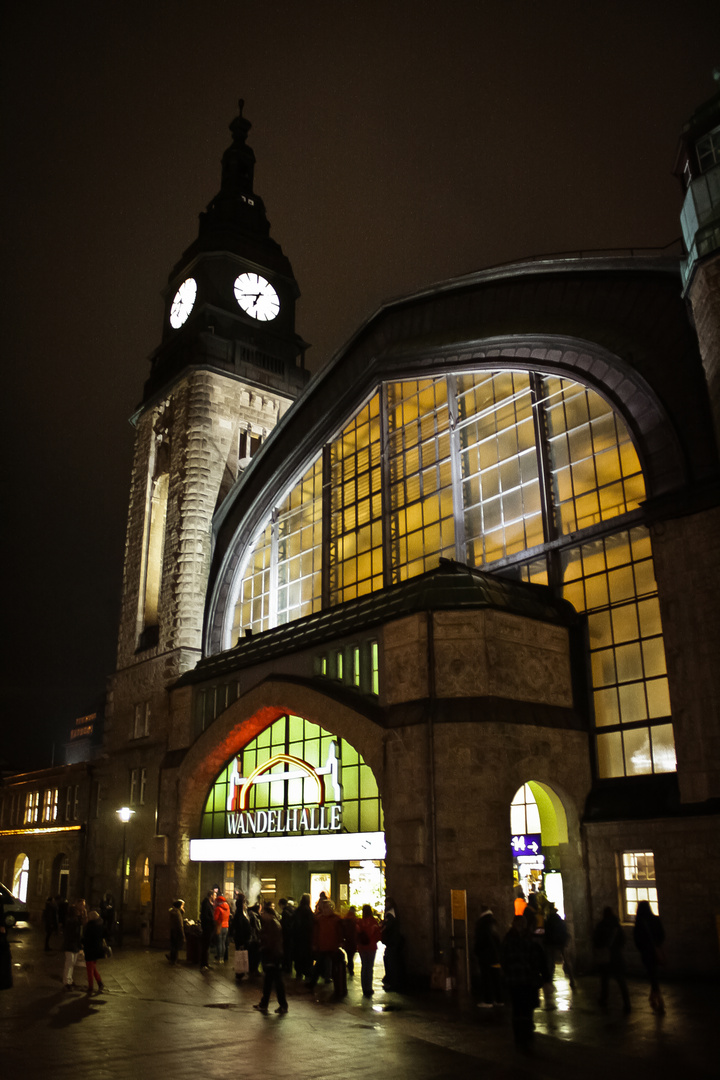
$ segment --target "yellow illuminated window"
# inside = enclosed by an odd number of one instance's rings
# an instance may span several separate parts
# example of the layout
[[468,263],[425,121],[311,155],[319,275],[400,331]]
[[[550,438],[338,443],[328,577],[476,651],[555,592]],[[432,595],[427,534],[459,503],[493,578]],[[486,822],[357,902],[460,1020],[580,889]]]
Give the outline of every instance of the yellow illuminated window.
[[345,602],[383,587],[380,404],[378,393],[364,406],[331,445],[330,539],[330,599],[332,604]]
[[458,376],[458,403],[464,520],[468,562],[479,566],[522,551],[541,543],[544,539],[538,466],[529,374],[522,372],[483,373]]
[[587,613],[599,776],[610,777],[675,771],[676,765],[663,637],[649,534],[643,526],[570,549],[563,554],[564,576],[564,597],[572,602],[578,611]]
[[445,378],[391,384],[388,388],[389,457],[393,580],[400,581],[424,572],[437,564],[440,557],[455,558],[455,528],[447,383]]
[[574,532],[636,508],[645,496],[645,489],[638,458],[625,424],[598,393],[566,380],[547,376],[543,381],[546,396],[543,402],[547,423],[556,523],[559,534]]
[[623,883],[622,904],[624,921],[631,922],[635,917],[638,903],[642,900],[647,900],[655,915],[659,915],[658,898],[655,873],[654,853],[646,851],[624,851],[622,855],[622,879]]

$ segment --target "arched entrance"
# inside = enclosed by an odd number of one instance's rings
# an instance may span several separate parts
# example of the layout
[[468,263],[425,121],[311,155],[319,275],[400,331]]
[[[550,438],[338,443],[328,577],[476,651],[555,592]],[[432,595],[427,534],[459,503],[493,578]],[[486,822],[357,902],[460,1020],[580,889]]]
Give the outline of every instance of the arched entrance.
[[24,903],[27,902],[28,881],[29,873],[29,859],[26,854],[22,853],[17,856],[15,861],[13,873],[12,890],[13,895]]
[[526,900],[530,891],[544,894],[556,907],[561,916],[565,918],[565,890],[562,873],[561,846],[568,844],[568,829],[567,816],[561,799],[548,784],[531,779],[520,786],[512,800],[510,810],[510,823],[513,858],[513,883],[516,890],[521,890]]
[[190,860],[202,864],[200,891],[216,881],[230,897],[235,890],[244,892],[250,902],[326,892],[338,907],[368,903],[379,908],[384,900],[384,824],[378,784],[372,770],[351,742],[295,713],[281,713],[237,750],[215,778],[205,800],[198,834],[190,842]]

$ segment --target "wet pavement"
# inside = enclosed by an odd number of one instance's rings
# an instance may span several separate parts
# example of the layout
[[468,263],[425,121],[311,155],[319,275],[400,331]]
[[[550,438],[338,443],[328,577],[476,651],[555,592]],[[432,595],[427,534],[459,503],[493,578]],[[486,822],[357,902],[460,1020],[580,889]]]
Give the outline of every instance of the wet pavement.
[[[378,965],[374,998],[363,999],[358,975],[348,981],[349,995],[341,1004],[332,1000],[332,986],[321,984],[312,992],[288,977],[288,1015],[276,1015],[274,999],[267,1017],[251,1008],[260,998],[260,980],[236,984],[231,963],[212,967],[206,975],[183,961],[171,968],[161,950],[145,949],[132,940],[99,966],[108,993],[89,997],[81,988],[69,994],[62,986],[63,952],[44,953],[41,931],[23,926],[11,931],[15,986],[0,995],[0,1076],[84,1080],[139,1080],[156,1075],[171,1080],[252,1076],[253,1080],[357,1080],[410,1080],[550,1078],[554,1080],[623,1080],[627,1078],[716,1078],[720,1073],[716,1044],[720,1009],[719,984],[665,983],[666,1015],[660,1018],[651,1012],[644,983],[630,980],[632,1013],[624,1015],[618,993],[605,1011],[597,1006],[597,979],[581,977],[574,992],[557,968],[556,1010],[537,1009],[535,1016],[537,1033],[532,1057],[519,1056],[513,1048],[507,1008],[478,1009],[474,1001],[439,992],[396,994],[383,992]],[[84,965],[77,965],[75,978],[80,988],[87,987]]]

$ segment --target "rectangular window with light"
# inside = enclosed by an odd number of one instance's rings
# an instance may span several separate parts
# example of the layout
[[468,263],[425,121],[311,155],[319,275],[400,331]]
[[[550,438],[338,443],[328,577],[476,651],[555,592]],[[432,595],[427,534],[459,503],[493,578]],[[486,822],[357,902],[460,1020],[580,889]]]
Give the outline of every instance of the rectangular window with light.
[[658,898],[655,871],[654,853],[647,851],[624,851],[621,856],[622,900],[623,921],[628,922],[634,921],[638,903],[643,900],[648,901],[654,914],[659,915]]

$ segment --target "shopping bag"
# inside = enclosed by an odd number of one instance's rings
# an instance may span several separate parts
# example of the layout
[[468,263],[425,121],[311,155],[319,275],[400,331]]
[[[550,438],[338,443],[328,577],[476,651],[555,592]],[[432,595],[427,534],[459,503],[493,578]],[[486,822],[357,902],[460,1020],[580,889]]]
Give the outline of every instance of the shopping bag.
[[235,950],[234,959],[234,972],[237,974],[245,974],[249,972],[249,966],[248,951],[243,949]]

